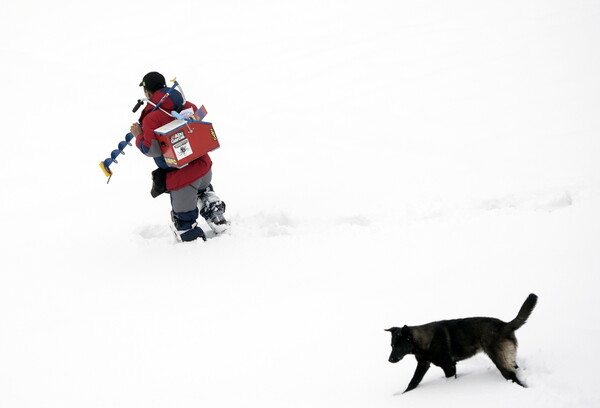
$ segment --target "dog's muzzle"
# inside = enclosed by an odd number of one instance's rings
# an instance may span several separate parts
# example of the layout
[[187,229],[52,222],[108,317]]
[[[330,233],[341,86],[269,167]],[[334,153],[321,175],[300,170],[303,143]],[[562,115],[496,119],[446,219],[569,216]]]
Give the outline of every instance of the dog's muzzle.
[[389,357],[388,361],[391,363],[396,363],[402,360],[403,356],[400,357],[394,356],[393,355]]

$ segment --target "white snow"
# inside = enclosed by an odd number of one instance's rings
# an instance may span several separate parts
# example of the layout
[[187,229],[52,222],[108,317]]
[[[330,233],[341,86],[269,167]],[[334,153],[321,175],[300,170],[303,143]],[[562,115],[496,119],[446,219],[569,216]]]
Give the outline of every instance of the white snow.
[[[59,0],[52,2],[3,2],[0,6],[0,56],[2,139],[0,222],[2,230],[0,286],[0,406],[5,407],[429,407],[444,404],[465,407],[600,407],[596,384],[600,355],[594,348],[599,337],[600,127],[600,3],[592,1],[323,1],[108,1],[92,3]],[[150,198],[151,161],[130,146],[112,167],[115,174],[108,185],[99,167],[138,117],[130,111],[142,93],[137,83],[151,69],[179,79],[189,100],[206,106],[223,147],[214,153],[214,188],[226,202],[232,233],[203,243],[176,244],[169,229],[169,197]],[[506,381],[483,354],[458,364],[458,379],[445,379],[442,370],[433,366],[417,390],[402,395],[417,363],[410,356],[395,365],[388,363],[390,326],[479,315],[511,320],[531,291],[540,299],[528,323],[518,331],[520,376],[529,386],[525,389]]]

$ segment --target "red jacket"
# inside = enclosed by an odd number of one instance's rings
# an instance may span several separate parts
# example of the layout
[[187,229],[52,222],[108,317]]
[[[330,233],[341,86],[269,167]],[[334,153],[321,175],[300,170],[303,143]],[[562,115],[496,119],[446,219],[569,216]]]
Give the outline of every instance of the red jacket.
[[[159,143],[153,131],[175,119],[159,109],[152,111],[155,107],[148,103],[141,114],[139,121],[142,127],[143,132],[136,137],[136,146],[146,155],[154,158],[157,165],[162,168],[171,169],[166,164],[162,155]],[[180,169],[176,169],[167,173],[166,187],[170,191],[178,190],[190,184],[194,181],[206,175],[211,168],[212,162],[208,154],[207,154],[191,162],[186,166]],[[163,101],[160,107],[169,113],[174,110],[180,111],[181,109],[193,108],[194,112],[197,110],[196,106],[190,102],[183,103],[183,99],[180,93],[176,90],[172,90],[168,97]],[[169,88],[164,88],[155,92],[150,101],[157,105]]]

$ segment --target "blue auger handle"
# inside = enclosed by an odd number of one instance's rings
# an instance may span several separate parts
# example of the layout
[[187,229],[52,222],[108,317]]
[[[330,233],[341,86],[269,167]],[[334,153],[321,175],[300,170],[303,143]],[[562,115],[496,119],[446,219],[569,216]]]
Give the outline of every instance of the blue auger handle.
[[125,137],[124,141],[119,142],[118,149],[111,151],[110,157],[99,163],[99,165],[106,176],[110,178],[113,174],[109,167],[113,162],[118,164],[116,158],[121,154],[125,154],[123,150],[128,145],[132,146],[131,141],[134,137],[132,133],[128,133]]
[[162,103],[164,102],[171,92],[173,90],[179,85],[176,79],[173,80],[173,86],[171,86],[160,100],[154,107],[151,112],[152,112],[159,108]]

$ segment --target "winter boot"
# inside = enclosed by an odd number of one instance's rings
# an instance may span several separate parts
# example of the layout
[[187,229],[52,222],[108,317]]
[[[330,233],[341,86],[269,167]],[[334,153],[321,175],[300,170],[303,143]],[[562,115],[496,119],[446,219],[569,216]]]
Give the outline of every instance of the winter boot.
[[171,228],[179,242],[186,242],[193,241],[200,238],[206,241],[206,237],[204,231],[198,226],[196,222],[183,221],[172,214],[171,215],[173,223],[171,226]]
[[204,218],[212,230],[217,234],[219,234],[225,231],[229,228],[230,224],[225,218],[223,214],[224,214],[226,206],[224,202],[217,196],[210,184],[207,189],[199,193],[198,198],[198,207],[200,211],[200,215]]

